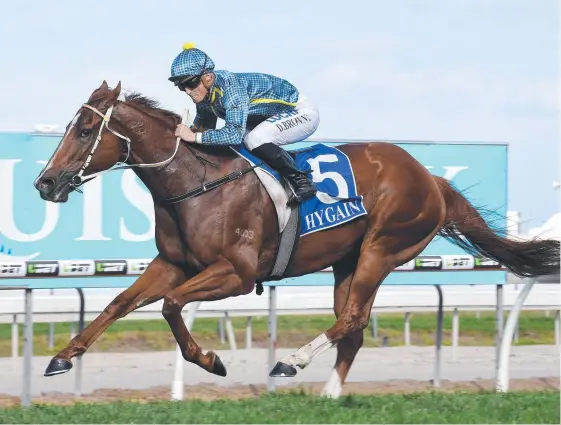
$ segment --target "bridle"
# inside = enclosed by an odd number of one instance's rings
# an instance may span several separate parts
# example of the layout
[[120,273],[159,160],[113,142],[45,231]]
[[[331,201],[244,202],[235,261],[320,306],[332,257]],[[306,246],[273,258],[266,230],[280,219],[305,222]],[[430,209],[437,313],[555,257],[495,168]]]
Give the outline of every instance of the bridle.
[[[101,140],[102,134],[104,127],[109,131],[126,142],[127,150],[125,160],[119,161],[114,165],[126,163],[131,153],[131,139],[110,128],[109,124],[113,110],[114,105],[110,106],[105,115],[93,106],[85,103],[81,106],[89,109],[99,116],[102,120],[97,136],[88,156],[77,174],[73,176],[69,184],[75,188],[101,174],[106,172],[135,167],[157,167],[165,165],[170,162],[174,158],[178,151],[180,141],[180,137],[177,137],[175,151],[168,159],[157,163],[141,164],[133,164],[121,165],[113,167],[82,177],[91,160]],[[189,115],[189,111],[186,109],[181,123],[187,122]]]
[[[79,186],[86,182],[103,173],[120,169],[125,169],[135,167],[157,167],[162,166],[170,162],[177,154],[181,138],[177,136],[175,151],[168,159],[157,163],[141,164],[130,164],[110,167],[110,168],[83,177],[85,170],[89,164],[100,142],[104,126],[109,131],[118,137],[126,141],[127,147],[126,157],[124,161],[118,161],[115,165],[126,162],[130,156],[131,150],[131,139],[110,128],[109,124],[113,110],[114,104],[109,108],[105,115],[95,108],[87,104],[81,105],[91,110],[99,116],[102,120],[98,134],[87,158],[77,174],[73,176],[69,183],[77,191]],[[227,175],[206,183],[206,163],[218,169],[219,165],[212,162],[200,155],[189,146],[185,145],[202,164],[204,168],[204,173],[201,186],[190,190],[180,195],[154,200],[161,205],[168,205],[178,203],[198,196],[237,179],[262,165],[262,163],[257,163],[245,168],[240,171],[235,171]],[[182,118],[182,124],[188,123],[189,118],[189,111],[186,109]]]

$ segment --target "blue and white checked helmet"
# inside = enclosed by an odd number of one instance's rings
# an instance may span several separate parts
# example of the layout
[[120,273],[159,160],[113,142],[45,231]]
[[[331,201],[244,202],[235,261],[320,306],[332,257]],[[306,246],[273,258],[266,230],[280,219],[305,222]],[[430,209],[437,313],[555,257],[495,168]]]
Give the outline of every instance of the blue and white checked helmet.
[[183,51],[176,56],[171,66],[171,77],[168,79],[173,82],[189,76],[200,75],[204,72],[209,72],[214,70],[215,65],[211,58],[206,53],[194,47],[194,43],[185,43],[183,46]]

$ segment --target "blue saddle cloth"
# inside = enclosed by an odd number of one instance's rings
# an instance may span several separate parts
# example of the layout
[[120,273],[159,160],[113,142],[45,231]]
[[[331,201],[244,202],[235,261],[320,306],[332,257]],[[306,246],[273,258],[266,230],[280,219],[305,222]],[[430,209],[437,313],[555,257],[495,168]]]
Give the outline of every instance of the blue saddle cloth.
[[[363,197],[357,194],[353,169],[347,156],[337,148],[320,144],[316,144],[306,148],[289,152],[295,157],[295,161],[298,167],[307,172],[317,186],[318,191],[315,196],[307,199],[301,203],[299,208],[300,220],[300,236],[340,225],[363,215],[367,214],[363,204]],[[234,148],[242,156],[253,164],[262,163],[261,167],[276,178],[278,182],[282,185],[281,177],[278,173],[249,151],[242,143]]]

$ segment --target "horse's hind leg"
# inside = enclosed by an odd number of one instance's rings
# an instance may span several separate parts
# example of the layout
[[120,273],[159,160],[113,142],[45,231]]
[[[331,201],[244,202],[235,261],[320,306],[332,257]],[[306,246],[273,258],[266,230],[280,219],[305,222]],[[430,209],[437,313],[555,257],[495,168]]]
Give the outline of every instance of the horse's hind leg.
[[[283,376],[291,377],[297,374],[296,366],[303,369],[310,364],[313,359],[339,342],[344,338],[356,332],[362,332],[367,325],[371,307],[378,288],[383,279],[391,272],[393,261],[385,255],[374,250],[361,253],[356,270],[350,279],[350,288],[347,299],[333,327],[320,335],[308,344],[279,360],[271,372],[269,376],[279,377]],[[343,350],[346,348],[344,343]]]
[[59,374],[69,371],[72,367],[71,358],[83,354],[108,327],[118,319],[139,308],[162,299],[166,293],[185,280],[185,275],[182,270],[156,257],[137,280],[128,288],[120,294],[105,308],[103,312],[68,343],[66,347],[54,356],[50,362],[45,372],[45,377]]
[[[341,339],[337,344],[337,355],[336,362],[330,376],[323,389],[322,394],[328,397],[337,398],[340,394],[347,375],[356,356],[363,343],[364,330],[358,330],[350,333]],[[334,296],[334,311],[337,318],[339,318],[345,304],[346,304],[350,289],[350,285],[357,265],[357,256],[355,252],[354,254],[333,266],[335,279]]]
[[383,243],[374,235],[369,235],[363,242],[357,268],[351,280],[350,289],[347,301],[333,327],[320,335],[310,343],[281,359],[270,372],[270,376],[279,377],[284,376],[288,377],[295,376],[297,372],[296,367],[305,368],[316,357],[337,343],[343,338],[355,332],[360,332],[367,327],[373,302],[378,289],[383,280],[399,265],[404,263],[418,255],[436,234],[438,228],[434,226],[432,231],[424,238],[417,242],[411,242],[408,247],[396,253],[388,253],[388,247],[402,246],[404,242],[401,237],[397,236],[391,240],[386,236]]

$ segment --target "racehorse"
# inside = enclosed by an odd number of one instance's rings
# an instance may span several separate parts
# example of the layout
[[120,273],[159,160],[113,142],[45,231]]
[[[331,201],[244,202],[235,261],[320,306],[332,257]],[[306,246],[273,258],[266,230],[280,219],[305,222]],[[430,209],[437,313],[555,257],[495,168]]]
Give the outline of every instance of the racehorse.
[[[160,107],[156,101],[136,93],[128,94],[120,101],[121,83],[111,90],[104,80],[79,109],[49,161],[34,183],[43,200],[54,202],[66,202],[70,193],[100,173],[114,169],[115,164],[132,169],[150,192],[154,203],[156,256],[139,278],[111,302],[104,311],[52,358],[45,372],[45,377],[66,372],[72,368],[71,358],[84,353],[113,322],[140,307],[163,299],[162,312],[186,360],[214,374],[226,376],[225,365],[213,351],[203,353],[186,328],[181,312],[186,303],[216,300],[248,294],[260,283],[268,280],[276,257],[280,236],[274,204],[251,166],[230,148],[180,142],[173,132],[182,119],[179,115]],[[270,372],[270,376],[293,376],[324,351],[337,345],[337,358],[330,380],[335,383],[334,397],[338,395],[356,355],[363,343],[363,331],[367,326],[374,299],[382,282],[395,268],[417,257],[436,235],[441,235],[472,254],[495,260],[519,276],[537,276],[555,273],[559,270],[559,242],[552,240],[515,241],[502,236],[486,222],[483,210],[475,207],[445,179],[434,176],[405,150],[391,143],[347,143],[338,147],[349,159],[355,175],[357,192],[363,197],[366,214],[341,225],[315,232],[299,240],[283,278],[300,276],[332,267],[334,275],[334,311],[336,319],[332,326],[308,344],[280,360]]]

